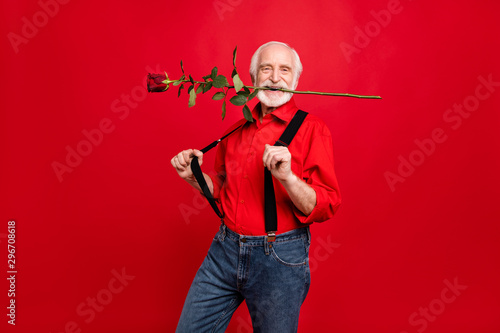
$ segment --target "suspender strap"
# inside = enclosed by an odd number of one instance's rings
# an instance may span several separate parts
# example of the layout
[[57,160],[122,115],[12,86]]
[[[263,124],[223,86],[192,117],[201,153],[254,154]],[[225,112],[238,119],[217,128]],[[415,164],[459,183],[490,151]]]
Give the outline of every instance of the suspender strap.
[[304,111],[300,110],[298,110],[284,131],[281,136],[275,144],[275,146],[284,146],[288,147],[299,129],[301,126],[308,113]]
[[[265,185],[264,183],[265,197],[265,230],[268,235],[267,240],[270,242],[275,240],[275,234],[277,230],[277,214],[276,203],[272,173],[266,168],[264,168],[264,177]],[[302,124],[308,113],[301,110],[298,110],[290,122],[281,136],[274,145],[276,146],[283,146],[288,147]]]
[[218,145],[220,142],[229,136],[237,130],[243,126],[243,124],[242,124],[230,132],[219,139],[213,142],[201,150],[201,152],[205,153],[207,152]]
[[[216,203],[215,199],[210,191],[202,172],[199,164],[198,157],[194,156],[191,162],[191,169],[198,183],[201,188],[204,195],[207,199],[213,209],[218,216],[218,217],[222,219],[224,215],[220,210]],[[223,140],[230,135],[243,126],[242,124],[218,140],[213,142],[201,150],[201,152],[205,153],[215,147]]]

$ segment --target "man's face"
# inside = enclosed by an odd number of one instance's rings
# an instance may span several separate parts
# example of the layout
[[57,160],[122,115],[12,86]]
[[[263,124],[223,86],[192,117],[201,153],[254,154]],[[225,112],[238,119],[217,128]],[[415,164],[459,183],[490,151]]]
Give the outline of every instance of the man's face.
[[[256,86],[260,87],[264,86],[272,88],[280,88],[295,89],[295,81],[294,83],[295,74],[293,66],[293,58],[292,51],[281,45],[270,45],[263,49],[260,56],[256,80]],[[277,107],[282,105],[289,101],[293,94],[279,91],[264,90],[260,90],[257,96],[262,103],[263,104],[269,107]]]

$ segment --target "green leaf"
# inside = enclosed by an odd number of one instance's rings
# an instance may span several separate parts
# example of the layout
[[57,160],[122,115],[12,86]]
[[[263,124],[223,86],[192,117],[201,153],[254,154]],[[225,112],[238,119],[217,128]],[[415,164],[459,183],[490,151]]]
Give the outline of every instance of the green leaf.
[[[190,96],[189,99],[188,107],[191,107],[195,105],[196,101],[196,93],[194,89],[191,89],[191,91],[189,93]],[[193,87],[192,85],[190,88]]]
[[181,84],[178,91],[178,97],[180,97],[181,91],[183,88],[184,90],[184,84]]
[[236,94],[239,95],[246,97],[245,98],[249,96],[249,93],[248,93],[243,90],[240,91]]
[[187,90],[188,94],[191,94],[189,93],[193,90],[194,86],[195,85],[192,85],[188,87],[188,92]]
[[207,75],[202,77],[204,81],[207,81],[210,77],[211,79],[211,75]]
[[183,63],[181,59],[180,63],[181,69],[183,74],[184,74]]
[[214,100],[220,100],[224,98],[225,97],[225,93],[223,92],[218,92],[214,94],[212,98]]
[[194,85],[194,81],[191,75],[189,75],[189,79],[192,84]]
[[235,65],[236,61],[237,47],[238,46],[236,46],[233,52],[233,67],[237,67]]
[[254,91],[249,95],[248,100],[249,101],[251,100],[258,94],[259,90],[260,89],[254,89]]
[[233,77],[238,74],[235,67],[234,69],[233,67],[233,70],[231,76],[232,77]]
[[253,117],[251,111],[247,105],[245,104],[243,108],[243,114],[245,119],[250,122],[253,122]]
[[214,67],[211,72],[211,75],[210,76],[212,80],[215,80],[217,76],[218,71],[217,67]]
[[222,120],[224,120],[226,113],[226,102],[224,99],[222,106]]
[[243,88],[245,92],[249,95],[250,95],[250,91],[245,85]]
[[247,101],[247,100],[244,96],[240,95],[234,95],[230,100],[230,101],[233,105],[238,106],[244,105]]
[[233,77],[233,81],[236,92],[240,91],[244,86],[244,85],[240,78],[238,74],[237,74]]
[[183,82],[180,80],[176,81],[172,84],[175,86],[177,86]]
[[203,88],[204,84],[199,84],[196,90],[196,94],[198,94],[202,92],[203,90]]
[[221,75],[219,75],[214,78],[216,79],[213,79],[213,86],[217,88],[221,88],[225,87],[229,85],[227,80],[225,76]]
[[205,93],[211,89],[212,87],[212,82],[208,82],[204,85],[203,89],[203,93]]

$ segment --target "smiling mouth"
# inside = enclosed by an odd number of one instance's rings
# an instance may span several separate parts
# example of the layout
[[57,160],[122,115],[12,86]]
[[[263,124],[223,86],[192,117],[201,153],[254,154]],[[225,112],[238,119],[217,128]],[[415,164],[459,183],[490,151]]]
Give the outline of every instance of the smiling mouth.
[[280,91],[278,90],[282,88],[278,87],[275,87],[267,86],[265,87],[272,91]]

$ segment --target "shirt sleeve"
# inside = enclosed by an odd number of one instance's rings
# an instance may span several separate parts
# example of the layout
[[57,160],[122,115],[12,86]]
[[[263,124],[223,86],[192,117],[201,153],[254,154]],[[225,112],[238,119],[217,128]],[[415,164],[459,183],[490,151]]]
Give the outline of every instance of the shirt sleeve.
[[334,169],[333,146],[330,132],[324,123],[322,126],[315,126],[311,134],[308,146],[309,150],[303,164],[302,178],[307,184],[311,186],[316,193],[316,205],[311,213],[307,216],[294,206],[294,213],[301,223],[323,222],[333,217],[341,202],[341,198],[337,180]]

